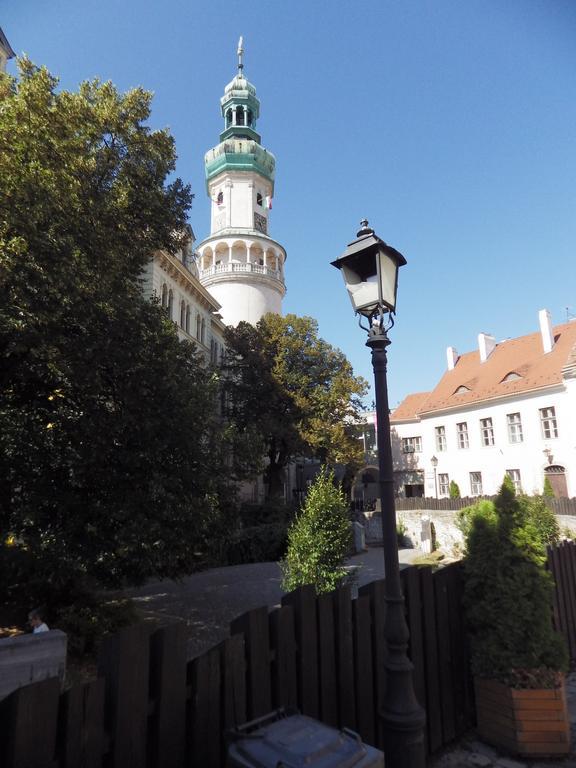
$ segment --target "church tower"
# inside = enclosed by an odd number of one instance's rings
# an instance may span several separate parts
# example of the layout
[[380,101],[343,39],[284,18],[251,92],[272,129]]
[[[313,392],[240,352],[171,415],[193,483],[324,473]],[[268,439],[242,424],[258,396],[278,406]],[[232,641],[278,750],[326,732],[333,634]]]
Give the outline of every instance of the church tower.
[[286,291],[284,277],[285,249],[269,235],[269,218],[274,192],[275,157],[260,145],[261,139],[256,130],[260,107],[255,88],[245,77],[243,71],[243,45],[240,37],[238,49],[238,72],[225,89],[221,102],[221,113],[224,120],[224,129],[220,135],[220,143],[204,155],[207,192],[211,200],[211,234],[197,247],[200,282],[219,302],[224,323],[235,326],[242,320],[254,324],[267,312],[281,314],[281,303]]

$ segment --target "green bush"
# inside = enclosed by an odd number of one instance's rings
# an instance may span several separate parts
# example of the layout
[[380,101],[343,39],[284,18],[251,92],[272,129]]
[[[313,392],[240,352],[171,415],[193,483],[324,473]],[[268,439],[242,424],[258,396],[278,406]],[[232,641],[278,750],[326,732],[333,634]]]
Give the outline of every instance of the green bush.
[[489,500],[481,500],[470,506],[465,507],[458,511],[456,515],[456,526],[462,533],[466,542],[474,520],[478,517],[482,517],[488,520],[495,521],[496,517],[495,507],[493,502]]
[[494,679],[519,687],[543,687],[553,685],[556,678],[555,673],[567,669],[567,656],[562,637],[554,632],[552,625],[552,580],[545,567],[546,555],[541,535],[524,504],[516,498],[512,481],[506,476],[495,502],[495,516],[479,514],[472,517],[466,541],[467,556],[464,562],[466,575],[464,603],[471,644],[473,673],[481,677]]
[[116,632],[123,627],[138,622],[138,616],[133,602],[128,599],[99,603],[94,596],[86,596],[84,600],[59,609],[55,617],[54,627],[62,630],[68,634],[68,652],[73,656],[94,655],[100,642],[104,635]]
[[341,584],[346,576],[344,561],[351,544],[351,526],[348,514],[348,503],[340,488],[335,486],[333,473],[323,469],[310,488],[302,509],[288,531],[288,546],[285,559],[282,564],[283,578],[283,588],[289,591],[306,584],[314,584],[318,593],[331,591]]
[[545,477],[543,489],[543,496],[549,498],[555,498],[555,495],[549,478]]
[[460,490],[458,485],[455,481],[451,480],[449,486],[449,497],[452,499],[456,499],[461,497]]
[[527,519],[537,530],[541,541],[544,546],[555,546],[560,540],[560,527],[555,513],[547,506],[543,496],[520,496],[519,501],[526,515]]

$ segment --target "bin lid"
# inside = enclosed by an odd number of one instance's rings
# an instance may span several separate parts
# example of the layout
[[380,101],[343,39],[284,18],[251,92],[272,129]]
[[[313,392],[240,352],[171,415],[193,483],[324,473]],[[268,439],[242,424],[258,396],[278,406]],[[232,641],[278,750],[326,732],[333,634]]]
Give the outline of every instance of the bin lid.
[[238,753],[246,764],[258,768],[276,768],[279,764],[293,768],[305,768],[310,765],[316,768],[350,768],[360,761],[366,754],[366,749],[357,735],[347,731],[339,731],[304,715],[294,715],[276,721],[252,733],[248,737],[240,739],[235,745]]

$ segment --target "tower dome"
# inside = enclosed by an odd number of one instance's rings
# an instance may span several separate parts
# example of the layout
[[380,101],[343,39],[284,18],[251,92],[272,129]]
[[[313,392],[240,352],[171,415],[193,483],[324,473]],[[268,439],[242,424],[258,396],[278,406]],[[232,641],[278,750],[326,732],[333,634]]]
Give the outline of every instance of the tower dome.
[[284,280],[285,249],[269,235],[269,218],[274,193],[275,157],[261,145],[261,136],[255,131],[260,112],[260,105],[255,88],[246,78],[243,71],[243,43],[240,37],[238,48],[238,72],[225,88],[220,104],[224,125],[219,144],[205,154],[206,189],[211,201],[211,234],[198,245],[200,280],[222,306],[222,314],[225,324],[236,325],[242,320],[255,324],[267,312],[281,314],[281,302],[286,290]]

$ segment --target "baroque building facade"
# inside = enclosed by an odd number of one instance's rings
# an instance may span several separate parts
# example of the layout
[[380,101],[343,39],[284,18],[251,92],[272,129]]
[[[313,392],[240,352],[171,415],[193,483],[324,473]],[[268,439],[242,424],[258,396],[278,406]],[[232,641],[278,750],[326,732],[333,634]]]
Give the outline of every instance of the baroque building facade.
[[[573,433],[576,420],[576,321],[553,326],[548,310],[540,310],[539,331],[497,343],[494,336],[484,333],[478,334],[478,349],[459,355],[453,347],[447,347],[447,369],[433,391],[409,394],[391,414],[391,432],[396,494],[401,497],[420,496],[444,498],[449,496],[451,480],[457,484],[462,496],[494,495],[506,474],[511,477],[517,490],[528,494],[541,493],[547,478],[556,497],[576,497],[576,441]],[[357,483],[357,497],[374,492],[378,466],[373,456],[362,474],[365,483]],[[367,422],[363,436],[369,452],[371,428]]]

